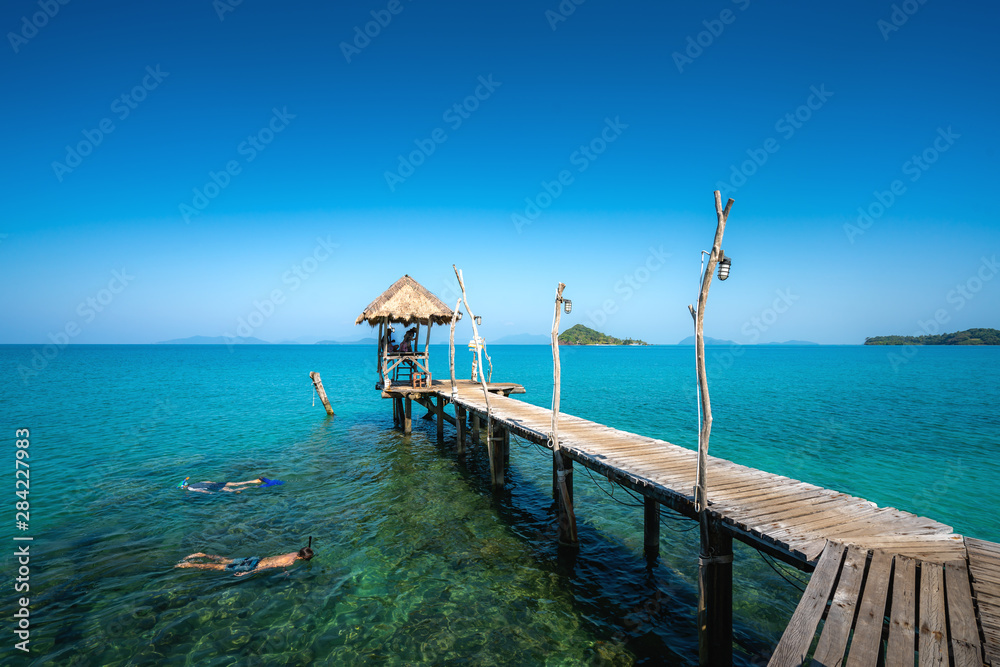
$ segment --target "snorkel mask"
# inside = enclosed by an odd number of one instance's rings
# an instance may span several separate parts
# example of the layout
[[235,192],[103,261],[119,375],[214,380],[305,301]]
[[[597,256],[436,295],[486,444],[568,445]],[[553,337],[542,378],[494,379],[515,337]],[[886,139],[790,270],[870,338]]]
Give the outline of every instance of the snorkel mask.
[[190,477],[185,477],[185,478],[177,487],[183,489],[187,487],[189,482]]

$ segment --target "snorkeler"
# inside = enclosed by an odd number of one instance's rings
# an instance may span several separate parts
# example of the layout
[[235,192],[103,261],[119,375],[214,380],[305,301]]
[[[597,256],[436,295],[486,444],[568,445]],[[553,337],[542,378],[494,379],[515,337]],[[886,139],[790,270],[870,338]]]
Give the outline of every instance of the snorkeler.
[[270,486],[284,484],[279,480],[271,480],[264,477],[260,477],[256,479],[240,482],[219,482],[205,481],[193,483],[189,483],[190,477],[186,477],[178,486],[179,488],[202,493],[212,493],[220,491],[238,493],[249,488],[254,488],[249,485],[261,485],[261,488]]
[[[175,567],[180,568],[195,568],[217,570],[232,572],[236,576],[243,576],[266,569],[281,568],[287,568],[299,559],[307,561],[313,558],[314,553],[311,547],[312,537],[310,536],[308,546],[296,552],[292,552],[278,556],[264,558],[254,557],[247,557],[238,559],[226,558],[199,552],[190,555],[181,560]],[[194,563],[189,561],[195,558],[201,558],[208,559],[213,562],[201,563]]]

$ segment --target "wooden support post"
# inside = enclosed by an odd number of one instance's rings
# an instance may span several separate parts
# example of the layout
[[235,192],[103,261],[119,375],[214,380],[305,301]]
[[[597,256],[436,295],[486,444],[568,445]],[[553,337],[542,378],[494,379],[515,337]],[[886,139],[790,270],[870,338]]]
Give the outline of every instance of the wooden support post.
[[491,433],[489,437],[493,440],[489,449],[489,455],[491,459],[491,475],[494,488],[500,488],[504,486],[505,482],[505,471],[504,444],[506,437],[506,430],[493,420]]
[[558,511],[559,519],[559,541],[563,544],[573,546],[578,544],[576,521],[570,489],[571,471],[560,451],[558,432],[561,373],[559,354],[558,329],[564,300],[562,295],[566,285],[560,282],[557,288],[554,318],[551,333],[551,340],[553,359],[553,394],[551,414],[551,432],[553,459],[556,466],[556,472],[559,491]]
[[714,191],[717,220],[717,228],[707,266],[703,275],[697,310],[689,304],[688,308],[695,322],[695,344],[700,416],[696,484],[694,490],[695,508],[699,515],[700,535],[698,628],[699,632],[699,665],[721,665],[728,667],[732,662],[732,539],[709,513],[707,469],[710,433],[713,420],[706,373],[703,329],[706,305],[713,274],[718,263],[725,256],[721,246],[726,223],[734,200],[730,199],[723,209],[720,191]]
[[649,497],[644,497],[644,552],[647,558],[656,558],[659,554],[660,532],[660,518],[659,503],[655,500]]
[[465,445],[464,441],[466,428],[466,410],[461,406],[457,404],[454,404],[456,423],[456,452],[459,454],[464,454],[465,450]]
[[403,420],[404,430],[404,434],[408,435],[411,434],[412,426],[411,414],[412,406],[412,400],[408,395],[404,400],[405,407],[404,408],[404,416]]
[[702,529],[708,535],[702,539],[709,544],[709,553],[699,557],[699,597],[698,616],[699,638],[699,664],[714,667],[730,667],[732,663],[732,579],[733,559],[732,538],[716,519],[709,519]]
[[478,445],[480,442],[480,432],[481,428],[480,421],[480,415],[476,412],[472,412],[472,443]]
[[503,439],[502,441],[504,465],[509,467],[510,457],[510,432],[506,429],[502,430]]
[[[566,456],[562,456],[562,466],[565,473],[565,477],[568,495],[571,504],[574,498],[573,475],[573,461]],[[555,453],[553,451],[552,474],[552,495],[555,500],[559,501],[559,476],[558,478],[559,465],[556,459]]]
[[315,388],[326,410],[328,415],[333,416],[334,412],[330,404],[319,374],[318,372],[310,372],[310,378],[311,376]]
[[444,408],[445,400],[443,396],[438,395],[436,403],[436,429],[438,442],[443,442]]
[[395,397],[390,398],[393,406],[393,422],[394,426],[399,426],[401,419],[400,420],[399,398]]
[[552,463],[552,495],[553,499],[558,500],[559,496],[559,489],[558,472],[559,468],[558,464],[554,455],[553,454]]

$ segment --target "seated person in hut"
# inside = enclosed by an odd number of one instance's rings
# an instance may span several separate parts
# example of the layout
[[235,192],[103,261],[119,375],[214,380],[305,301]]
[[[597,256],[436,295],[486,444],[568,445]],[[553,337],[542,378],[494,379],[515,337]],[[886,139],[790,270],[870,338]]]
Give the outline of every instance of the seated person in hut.
[[400,353],[411,353],[412,351],[414,340],[416,336],[416,327],[411,327],[405,334],[399,349]]
[[386,334],[386,349],[389,354],[395,354],[400,350],[394,341],[393,338],[394,327],[389,326],[388,330]]

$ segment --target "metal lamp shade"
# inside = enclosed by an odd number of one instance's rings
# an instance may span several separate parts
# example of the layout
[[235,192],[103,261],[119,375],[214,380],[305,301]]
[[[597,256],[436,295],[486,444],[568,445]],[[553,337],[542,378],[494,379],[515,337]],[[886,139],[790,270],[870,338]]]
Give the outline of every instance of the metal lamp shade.
[[570,314],[572,310],[572,301],[568,299],[564,299],[564,310],[566,314]]
[[729,276],[730,269],[731,265],[731,258],[724,256],[722,260],[719,263],[718,277],[721,281],[725,281]]

